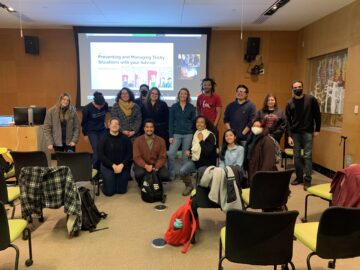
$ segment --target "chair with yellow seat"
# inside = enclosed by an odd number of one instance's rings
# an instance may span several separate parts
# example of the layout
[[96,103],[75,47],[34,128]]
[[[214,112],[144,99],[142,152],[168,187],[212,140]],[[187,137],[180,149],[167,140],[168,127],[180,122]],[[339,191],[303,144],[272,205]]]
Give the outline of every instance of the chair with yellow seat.
[[255,173],[252,180],[250,184],[250,188],[242,189],[241,197],[246,208],[269,210],[270,209],[283,209],[287,210],[287,204],[289,193],[289,186],[290,180],[294,170],[288,170],[284,171],[259,171]]
[[29,257],[25,263],[26,266],[30,266],[33,264],[32,255],[31,233],[27,226],[27,221],[22,219],[14,219],[8,220],[7,218],[6,211],[2,202],[0,202],[0,250],[4,250],[9,247],[13,247],[16,250],[15,268],[13,269],[18,270],[19,255],[20,251],[16,245],[12,244],[17,238],[21,236],[24,231],[26,231],[27,238],[29,245]]
[[277,265],[285,265],[290,264],[293,270],[296,268],[292,262],[293,248],[293,237],[295,222],[298,215],[298,211],[276,212],[260,212],[237,210],[229,210],[226,216],[226,227],[222,227],[219,246],[219,258],[218,269],[223,270],[222,262],[226,259],[234,263],[239,263],[255,265],[273,265],[275,270]]
[[306,190],[309,194],[306,195],[305,200],[305,205],[304,216],[301,220],[303,221],[301,222],[307,222],[308,199],[310,197],[316,197],[326,201],[330,204],[328,205],[331,206],[332,196],[332,195],[330,192],[331,187],[331,183],[324,183],[326,184],[321,184],[312,186],[308,188]]
[[15,202],[20,196],[20,188],[17,186],[15,186],[7,187],[2,171],[0,174],[0,201],[4,203],[2,204],[8,204],[13,208],[11,218],[14,218],[15,210],[16,206]]
[[336,259],[354,258],[355,257],[360,256],[360,209],[358,208],[330,207],[325,210],[322,215],[319,222],[313,222],[296,224],[294,233],[295,237],[312,251],[307,257],[307,269],[311,270],[310,258],[314,255],[320,256],[320,258],[333,260],[328,263],[328,268],[335,268]]
[[13,165],[14,162],[12,157],[8,148],[4,147],[0,147],[0,154],[2,158],[3,162],[6,162],[5,166],[8,167],[9,170],[4,172],[3,173],[4,178],[7,179],[11,178],[15,176],[15,169]]

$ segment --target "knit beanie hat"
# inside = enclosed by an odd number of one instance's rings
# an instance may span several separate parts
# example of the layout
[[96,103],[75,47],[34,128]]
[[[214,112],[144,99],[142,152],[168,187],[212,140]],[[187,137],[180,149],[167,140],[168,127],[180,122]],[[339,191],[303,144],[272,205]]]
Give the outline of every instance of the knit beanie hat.
[[105,104],[105,100],[103,94],[99,92],[96,91],[93,96],[94,96],[94,103],[97,105],[101,106]]

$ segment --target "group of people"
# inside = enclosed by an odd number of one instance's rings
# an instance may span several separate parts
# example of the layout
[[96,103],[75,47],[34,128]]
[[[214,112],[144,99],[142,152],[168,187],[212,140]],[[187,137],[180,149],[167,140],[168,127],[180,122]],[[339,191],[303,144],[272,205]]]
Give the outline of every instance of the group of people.
[[[222,167],[236,165],[246,172],[250,184],[255,171],[276,170],[275,153],[275,146],[286,131],[288,144],[294,147],[294,155],[296,178],[291,184],[304,184],[305,189],[311,182],[312,158],[312,138],[320,132],[321,120],[320,110],[316,98],[303,92],[303,82],[295,81],[291,84],[293,96],[287,103],[285,113],[281,111],[273,94],[269,94],[265,97],[263,107],[257,111],[255,105],[248,98],[250,89],[245,85],[241,84],[236,87],[235,100],[226,106],[224,113],[224,122],[227,129],[223,135],[222,145],[219,150],[218,127],[222,111],[221,97],[215,93],[216,82],[210,78],[204,78],[201,85],[202,93],[197,97],[196,107],[190,103],[190,91],[186,88],[181,88],[178,93],[176,102],[169,108],[161,98],[161,93],[157,87],[150,88],[144,84],[140,86],[140,97],[136,99],[132,91],[125,87],[120,90],[111,109],[111,116],[106,130],[105,119],[109,108],[102,93],[95,91],[93,101],[84,107],[81,125],[85,140],[90,142],[93,150],[93,166],[100,171],[103,180],[102,191],[107,196],[126,192],[132,166],[139,187],[145,174],[155,172],[161,181],[170,181],[175,179],[175,158],[181,145],[182,161],[179,174],[185,185],[183,196],[189,195],[193,188],[191,174],[201,167],[216,165]],[[49,150],[62,151],[74,151],[80,136],[80,122],[68,93],[63,93],[57,104],[48,110],[44,124],[45,139]]]

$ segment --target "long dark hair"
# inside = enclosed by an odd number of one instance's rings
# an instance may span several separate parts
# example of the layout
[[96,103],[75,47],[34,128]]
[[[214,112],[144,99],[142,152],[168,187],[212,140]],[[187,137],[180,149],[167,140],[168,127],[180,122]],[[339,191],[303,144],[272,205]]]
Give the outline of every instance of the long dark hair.
[[144,104],[147,110],[148,110],[152,107],[151,102],[151,97],[150,99],[151,93],[154,89],[156,91],[158,95],[158,99],[156,101],[154,105],[154,109],[157,110],[160,108],[159,103],[160,105],[160,100],[161,94],[160,89],[159,91],[158,87],[152,87],[148,92],[147,96],[146,97],[145,104]]
[[231,129],[227,129],[224,133],[223,138],[223,142],[220,153],[220,159],[223,160],[225,159],[225,155],[228,145],[225,139],[225,137],[228,132],[232,132],[234,134],[235,138],[235,144],[237,144],[237,142],[236,138],[237,138],[235,130]]
[[118,101],[120,100],[122,91],[127,91],[129,95],[129,101],[135,102],[133,101],[135,101],[135,97],[133,92],[128,88],[127,87],[123,87],[118,93],[115,100],[116,102],[120,102]]
[[267,104],[269,97],[273,97],[275,99],[275,103],[274,108],[276,109],[278,107],[277,100],[276,96],[271,93],[268,93],[265,97],[263,104],[263,106],[262,110],[265,111],[268,109],[268,105]]

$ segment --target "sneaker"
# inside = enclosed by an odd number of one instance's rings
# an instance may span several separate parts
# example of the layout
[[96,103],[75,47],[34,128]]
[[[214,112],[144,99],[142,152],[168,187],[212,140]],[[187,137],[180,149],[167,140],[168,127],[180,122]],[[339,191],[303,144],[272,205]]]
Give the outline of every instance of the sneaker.
[[309,181],[304,181],[304,188],[305,192],[310,186],[311,188],[311,182]]
[[184,196],[189,196],[191,193],[193,189],[193,186],[186,186],[182,194]]
[[291,185],[298,185],[304,182],[302,181],[304,180],[300,179],[297,178],[291,182]]

